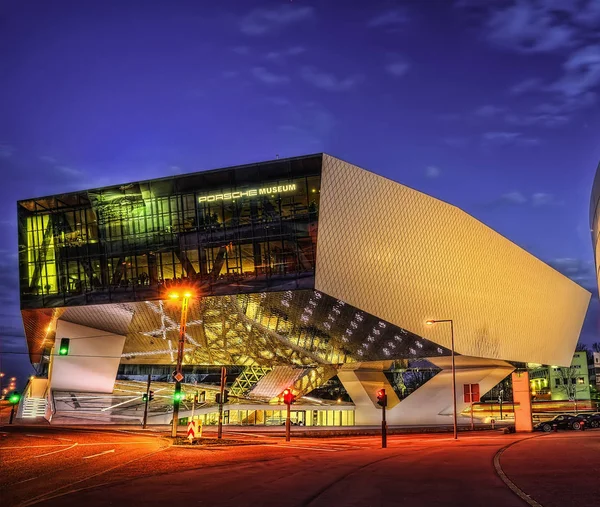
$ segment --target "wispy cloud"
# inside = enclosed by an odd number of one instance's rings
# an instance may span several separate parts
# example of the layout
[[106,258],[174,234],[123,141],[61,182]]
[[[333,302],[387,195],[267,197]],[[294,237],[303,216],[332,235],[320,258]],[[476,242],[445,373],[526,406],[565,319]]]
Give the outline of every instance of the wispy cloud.
[[313,7],[295,3],[291,3],[272,8],[258,8],[253,10],[242,19],[240,23],[240,28],[242,32],[248,35],[264,35],[270,33],[279,31],[292,24],[312,18],[314,15],[314,11]]
[[548,90],[558,92],[569,98],[581,95],[599,86],[600,84],[600,43],[583,47],[573,52],[567,59],[563,65],[564,74],[560,79],[548,86]]
[[529,196],[518,190],[512,190],[501,195],[489,204],[493,207],[496,207],[500,205],[525,206],[537,208],[549,206],[559,206],[564,204],[556,198],[554,194],[542,192],[538,192],[534,193]]
[[549,206],[553,206],[562,205],[562,202],[556,199],[556,198],[552,193],[539,192],[532,194],[531,199],[533,207]]
[[276,51],[272,51],[266,54],[265,57],[266,59],[280,63],[284,61],[287,57],[300,55],[306,51],[305,47],[299,46],[295,46],[284,50]]
[[12,157],[13,153],[14,153],[15,149],[12,145],[4,144],[0,144],[0,158],[8,158]]
[[485,105],[478,108],[474,111],[474,115],[480,117],[489,118],[494,117],[505,111],[505,108],[503,107],[491,105]]
[[558,258],[547,261],[552,267],[561,273],[570,278],[584,287],[595,292],[597,283],[593,261],[566,257],[568,258]]
[[441,174],[441,170],[436,166],[430,165],[425,168],[425,176],[430,179],[434,179],[438,178]]
[[511,191],[500,196],[499,200],[506,203],[515,204],[519,205],[524,204],[528,202],[528,200],[521,192],[517,191]]
[[524,137],[520,132],[514,132],[497,131],[493,132],[487,132],[481,135],[483,144],[489,146],[493,145],[502,146],[510,145],[527,146],[536,146],[540,144],[540,140],[536,138]]
[[250,53],[250,48],[247,46],[237,46],[232,48],[232,51],[237,54],[242,55],[246,55]]
[[297,138],[303,139],[307,142],[316,146],[322,146],[335,127],[336,121],[334,117],[329,111],[317,104],[313,103],[305,103],[298,106],[286,108],[285,115],[286,122],[281,124],[278,128],[282,133],[292,133]]
[[385,66],[385,70],[390,74],[395,77],[399,77],[403,76],[407,73],[410,68],[410,64],[405,58],[400,55],[395,54],[391,54],[389,57],[389,63]]
[[540,90],[542,83],[541,79],[537,78],[529,78],[516,83],[509,88],[509,93],[513,95],[520,95],[534,91]]
[[385,28],[389,30],[397,29],[407,24],[410,20],[410,19],[407,13],[404,9],[390,9],[377,14],[368,21],[367,26],[371,28]]
[[564,125],[569,122],[570,118],[563,114],[548,114],[550,113],[542,114],[522,114],[510,113],[505,116],[505,121],[509,124],[519,126],[530,126],[557,127]]
[[551,8],[550,2],[544,1],[520,1],[502,4],[499,8],[491,8],[485,28],[488,40],[493,44],[499,47],[524,53],[536,53],[551,52],[561,49],[572,47],[576,36],[576,30],[568,23],[561,22],[561,18],[556,11]]
[[289,76],[282,74],[277,74],[270,71],[263,67],[253,67],[252,72],[253,76],[258,80],[266,84],[271,85],[276,85],[288,83],[290,80]]
[[313,67],[307,66],[302,68],[301,75],[306,82],[318,88],[329,91],[345,91],[356,87],[361,81],[363,77],[355,75],[344,78],[339,78],[332,73],[317,70]]

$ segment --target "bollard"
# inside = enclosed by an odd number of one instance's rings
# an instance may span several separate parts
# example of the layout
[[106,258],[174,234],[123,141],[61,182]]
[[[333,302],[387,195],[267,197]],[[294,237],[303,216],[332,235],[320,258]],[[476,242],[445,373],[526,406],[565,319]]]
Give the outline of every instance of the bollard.
[[494,430],[495,428],[495,419],[491,419],[491,429]]
[[557,424],[553,424],[553,426],[552,427],[554,432],[557,432],[558,430],[558,426]]
[[585,420],[582,420],[580,424],[580,430],[583,431],[584,431],[585,427]]

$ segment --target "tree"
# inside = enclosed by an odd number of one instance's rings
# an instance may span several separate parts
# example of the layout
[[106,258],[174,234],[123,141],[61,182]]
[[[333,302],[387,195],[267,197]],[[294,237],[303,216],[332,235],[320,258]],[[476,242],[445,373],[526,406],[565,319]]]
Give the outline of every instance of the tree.
[[592,351],[600,353],[600,342],[596,342],[592,344]]
[[580,374],[575,366],[571,365],[570,367],[564,367],[558,368],[558,373],[557,378],[561,382],[554,388],[560,392],[564,392],[568,399],[572,401],[576,400],[578,392],[583,392],[585,386],[580,386],[577,381]]

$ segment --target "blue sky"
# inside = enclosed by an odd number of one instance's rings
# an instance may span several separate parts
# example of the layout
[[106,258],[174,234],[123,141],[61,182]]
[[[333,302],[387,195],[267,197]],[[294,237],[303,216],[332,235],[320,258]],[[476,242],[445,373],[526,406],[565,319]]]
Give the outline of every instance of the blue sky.
[[[459,206],[597,294],[588,221],[590,186],[600,158],[600,5],[597,0],[325,1],[81,1],[3,2],[0,13],[0,168],[4,179],[0,191],[0,332],[3,352],[26,351],[17,301],[15,200],[59,192],[294,155],[324,151]],[[599,304],[594,296],[581,340],[589,343],[598,341]],[[27,357],[4,354],[1,369],[23,371]]]

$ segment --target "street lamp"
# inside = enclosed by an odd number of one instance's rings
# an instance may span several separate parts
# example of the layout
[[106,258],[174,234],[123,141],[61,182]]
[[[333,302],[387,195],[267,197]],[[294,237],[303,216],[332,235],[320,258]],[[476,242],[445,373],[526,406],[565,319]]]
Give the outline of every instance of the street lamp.
[[453,326],[453,319],[439,319],[437,320],[431,319],[426,321],[426,325],[432,326],[438,323],[450,323],[451,335],[452,379],[453,407],[453,425],[454,439],[457,440],[457,410],[456,387],[455,359],[454,335]]
[[183,380],[182,367],[183,356],[185,341],[187,317],[190,297],[191,299],[194,295],[193,291],[187,288],[179,288],[179,290],[173,290],[169,292],[168,297],[174,301],[181,300],[181,319],[180,323],[178,347],[176,367],[174,378],[176,382],[173,400],[173,412],[172,431],[171,435],[174,439],[177,435],[179,407],[182,396],[181,393],[181,381]]

